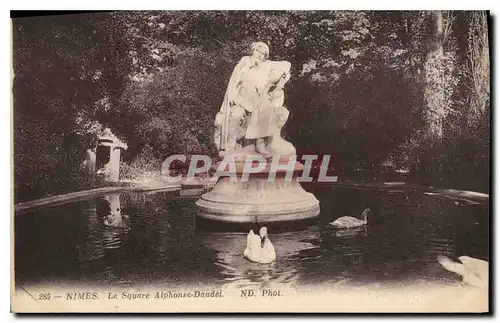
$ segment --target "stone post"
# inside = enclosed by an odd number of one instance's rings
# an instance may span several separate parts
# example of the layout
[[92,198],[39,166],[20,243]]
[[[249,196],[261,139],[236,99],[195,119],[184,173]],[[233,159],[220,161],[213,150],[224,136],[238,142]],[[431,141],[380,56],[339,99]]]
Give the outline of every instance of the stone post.
[[[119,181],[120,165],[121,150],[128,148],[126,143],[124,143],[113,134],[109,128],[106,128],[100,136],[99,135],[98,147],[109,147],[109,152],[109,156],[105,156],[106,161],[102,166],[98,160],[98,173],[104,174],[105,180],[111,182],[115,182]],[[108,154],[106,151],[106,155]]]

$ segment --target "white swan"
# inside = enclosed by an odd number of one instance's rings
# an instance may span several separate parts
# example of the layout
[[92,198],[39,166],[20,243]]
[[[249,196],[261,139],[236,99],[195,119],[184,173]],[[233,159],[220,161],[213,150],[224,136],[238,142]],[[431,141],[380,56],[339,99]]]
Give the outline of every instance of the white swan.
[[104,217],[104,223],[106,226],[123,229],[130,229],[130,223],[129,216],[125,215],[119,215],[111,214]]
[[250,231],[247,236],[247,245],[244,251],[244,257],[251,261],[256,262],[259,260],[261,252],[261,240],[258,236],[254,234],[253,230],[250,230]]
[[440,264],[447,270],[463,276],[463,283],[473,286],[481,288],[487,288],[488,284],[488,274],[489,270],[488,266],[488,262],[478,259],[473,258],[468,256],[462,256],[457,258],[461,261],[459,262],[455,262],[448,258],[444,256],[438,256],[437,259]]
[[259,234],[262,240],[262,247],[260,259],[259,263],[269,263],[273,262],[276,258],[275,248],[268,237],[267,231],[267,227],[262,227],[259,232]]
[[254,234],[253,230],[250,230],[247,236],[247,245],[245,250],[243,254],[245,258],[253,262],[261,263],[265,264],[273,262],[276,258],[276,255],[274,247],[270,240],[269,240],[266,227],[262,227],[259,232],[260,237]]
[[335,220],[335,221],[329,224],[337,228],[353,228],[363,226],[367,224],[367,217],[370,212],[371,214],[371,210],[367,208],[363,211],[362,216],[362,220],[349,216],[344,216]]

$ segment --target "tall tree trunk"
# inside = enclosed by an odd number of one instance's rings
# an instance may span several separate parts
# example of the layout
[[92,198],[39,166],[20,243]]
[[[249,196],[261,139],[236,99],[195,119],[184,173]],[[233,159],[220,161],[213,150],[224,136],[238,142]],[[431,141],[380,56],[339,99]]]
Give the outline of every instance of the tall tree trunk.
[[425,80],[425,90],[424,95],[426,107],[426,113],[427,135],[434,139],[441,140],[443,136],[443,121],[445,117],[446,109],[449,104],[446,93],[445,58],[443,46],[444,34],[444,19],[442,11],[433,11],[431,15],[433,34],[424,66]]
[[490,64],[489,49],[488,34],[487,13],[483,11],[472,11],[470,25],[468,36],[468,71],[470,75],[471,85],[472,89],[471,108],[473,115],[470,116],[469,120],[473,120],[488,109],[490,98]]

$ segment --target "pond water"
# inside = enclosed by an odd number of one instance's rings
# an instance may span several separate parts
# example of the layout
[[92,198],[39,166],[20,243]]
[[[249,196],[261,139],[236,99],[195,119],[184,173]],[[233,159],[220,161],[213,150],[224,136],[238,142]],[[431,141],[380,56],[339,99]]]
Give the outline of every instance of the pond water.
[[[15,258],[16,284],[52,283],[75,284],[109,284],[115,286],[166,286],[170,288],[196,284],[240,288],[277,284],[291,286],[339,282],[356,285],[375,283],[436,281],[453,283],[459,280],[457,276],[444,270],[436,261],[436,255],[445,255],[454,259],[463,254],[489,261],[489,209],[488,205],[400,190],[383,191],[333,187],[305,187],[309,191],[313,192],[320,201],[321,213],[317,221],[300,230],[289,232],[268,232],[278,257],[275,263],[268,265],[250,263],[242,257],[246,242],[246,234],[237,232],[212,232],[196,226],[195,205],[196,197],[190,198],[176,196],[171,193],[137,194],[126,194],[104,197],[119,204],[120,212],[129,217],[129,230],[105,226],[103,218],[109,208],[105,199],[100,198],[45,208],[15,215]],[[346,231],[335,231],[328,223],[343,215],[359,216],[367,206],[373,210],[366,229]]]

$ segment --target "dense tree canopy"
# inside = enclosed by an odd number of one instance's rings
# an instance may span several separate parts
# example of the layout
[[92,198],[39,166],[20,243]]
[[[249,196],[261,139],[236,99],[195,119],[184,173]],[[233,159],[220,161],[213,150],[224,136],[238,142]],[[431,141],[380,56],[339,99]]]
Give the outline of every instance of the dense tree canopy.
[[[292,63],[292,78],[286,88],[286,105],[292,114],[283,132],[299,151],[331,153],[343,168],[375,168],[381,165],[420,168],[424,165],[435,185],[451,185],[487,190],[489,159],[489,58],[487,14],[479,12],[286,11],[124,11],[122,12],[18,18],[13,20],[14,44],[14,125],[16,201],[72,189],[82,181],[79,169],[85,150],[95,145],[95,136],[103,126],[108,126],[129,144],[123,161],[132,162],[146,152],[154,165],[173,153],[213,153],[213,121],[222,101],[227,82],[234,65],[254,41],[264,41],[270,45],[270,59],[286,59]],[[465,173],[459,181],[456,172]]]

